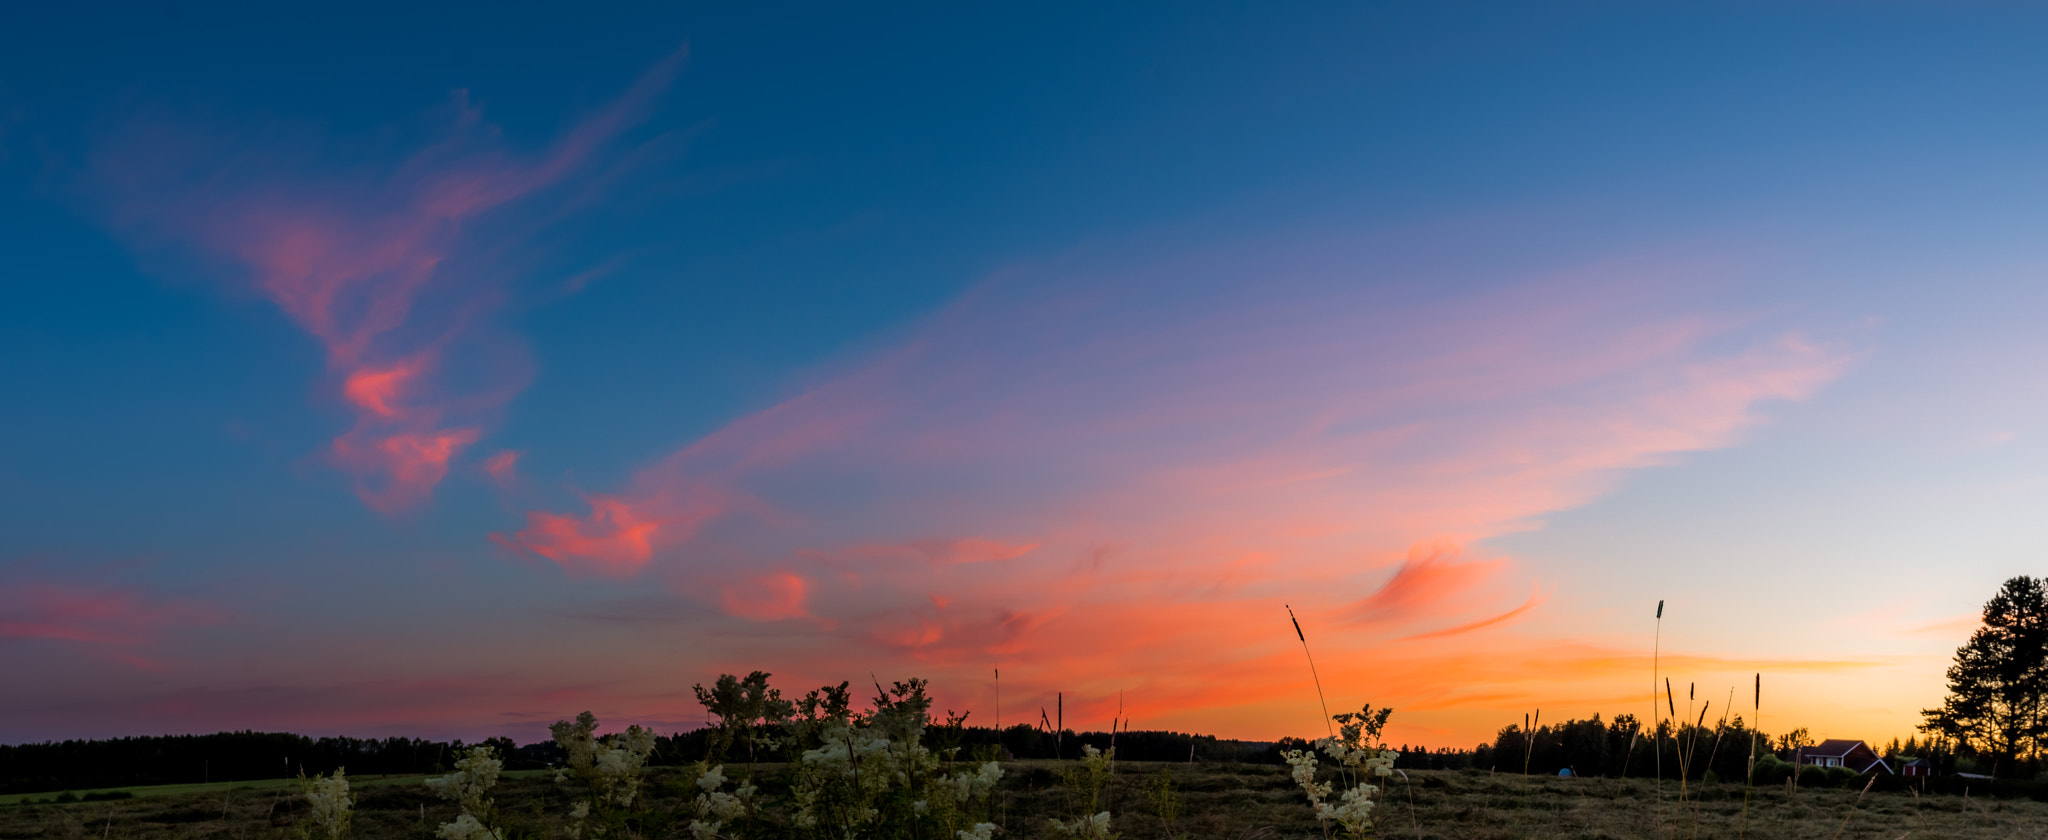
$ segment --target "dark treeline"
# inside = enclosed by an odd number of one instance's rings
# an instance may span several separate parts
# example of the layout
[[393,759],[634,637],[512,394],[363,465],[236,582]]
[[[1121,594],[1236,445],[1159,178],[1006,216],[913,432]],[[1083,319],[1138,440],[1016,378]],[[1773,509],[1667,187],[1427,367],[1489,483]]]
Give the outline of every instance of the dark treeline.
[[[1430,766],[1423,757],[1404,754],[1403,766],[1455,769],[1466,767],[1496,772],[1556,775],[1561,769],[1585,776],[1680,779],[1696,782],[1745,781],[1753,751],[1756,760],[1754,782],[1760,785],[1783,785],[1797,770],[1801,785],[1835,785],[1856,773],[1795,767],[1797,749],[1815,743],[1804,728],[1775,736],[1747,727],[1739,715],[1719,724],[1691,725],[1660,721],[1653,736],[1634,716],[1623,714],[1604,724],[1600,717],[1536,726],[1532,736],[1519,725],[1503,726],[1493,743],[1480,745],[1470,752],[1440,751],[1443,761]],[[1937,736],[1924,739],[1869,744],[1896,773],[1911,759],[1927,758],[1933,778],[1948,778],[1960,773],[1989,775],[1994,761],[1964,744]],[[2002,777],[2031,781],[2040,768],[2023,761],[2017,764],[2006,763]]]
[[[1002,728],[934,725],[926,734],[926,745],[941,750],[958,748],[958,757],[992,756],[1013,759],[1072,759],[1081,756],[1084,745],[1102,749],[1115,748],[1118,761],[1206,761],[1281,764],[1281,750],[1306,748],[1308,742],[1296,738],[1277,741],[1246,741],[1170,731],[1066,731],[1056,734],[1037,726],[1019,725]],[[673,756],[679,764],[707,757],[714,729],[702,729],[658,741],[657,757]],[[783,761],[794,757],[778,752],[753,756],[761,762]],[[745,762],[749,758],[741,746],[727,756],[727,762]],[[760,736],[774,736],[778,731],[771,727],[755,727]]]
[[[0,795],[152,785],[271,779],[328,773],[341,766],[355,776],[448,773],[456,754],[470,743],[409,738],[363,739],[246,731],[203,735],[147,736],[0,746]],[[960,748],[963,758],[1001,746],[1001,756],[1024,759],[1077,757],[1085,744],[1105,749],[1113,745],[1123,760],[1281,763],[1280,749],[1301,748],[1306,742],[1253,742],[1166,731],[1052,733],[1021,724],[998,731],[989,727],[935,728],[931,736],[934,746]],[[657,737],[655,764],[685,764],[705,758],[711,750],[712,728]],[[510,770],[537,769],[559,762],[563,753],[550,741],[517,746],[512,739],[500,737],[479,742],[496,747]],[[762,762],[782,761],[789,757],[778,752],[753,757]],[[748,758],[741,749],[727,758],[742,763]]]
[[[312,738],[297,734],[244,731],[201,735],[147,736],[0,746],[0,794],[215,781],[245,781],[327,773],[340,766],[357,775],[425,773],[444,770],[465,743],[407,738],[363,739],[344,737]],[[508,738],[495,738],[483,742],[497,747],[508,759],[508,770],[543,766],[559,752],[552,743],[518,747]]]

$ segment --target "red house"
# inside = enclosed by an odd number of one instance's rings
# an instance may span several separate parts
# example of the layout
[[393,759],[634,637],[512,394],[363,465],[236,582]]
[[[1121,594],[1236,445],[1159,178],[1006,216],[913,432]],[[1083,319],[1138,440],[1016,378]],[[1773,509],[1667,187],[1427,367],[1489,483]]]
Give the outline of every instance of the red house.
[[1817,745],[1800,748],[1795,755],[1795,764],[1823,767],[1846,767],[1860,774],[1877,771],[1892,773],[1893,769],[1862,740],[1829,739]]
[[1932,776],[1932,762],[1926,758],[1915,758],[1903,763],[1898,770],[1901,776]]

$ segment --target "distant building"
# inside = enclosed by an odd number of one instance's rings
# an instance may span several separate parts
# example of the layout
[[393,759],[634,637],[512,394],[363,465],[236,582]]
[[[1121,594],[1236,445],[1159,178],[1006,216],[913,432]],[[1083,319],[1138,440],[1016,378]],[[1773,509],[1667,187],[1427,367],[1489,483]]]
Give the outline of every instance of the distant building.
[[1901,764],[1899,770],[1899,774],[1905,776],[1933,776],[1933,766],[1930,760],[1926,758],[1913,758]]
[[1795,754],[1795,764],[1822,767],[1845,767],[1859,774],[1880,771],[1889,774],[1895,771],[1862,740],[1830,739],[1817,745],[1800,748]]

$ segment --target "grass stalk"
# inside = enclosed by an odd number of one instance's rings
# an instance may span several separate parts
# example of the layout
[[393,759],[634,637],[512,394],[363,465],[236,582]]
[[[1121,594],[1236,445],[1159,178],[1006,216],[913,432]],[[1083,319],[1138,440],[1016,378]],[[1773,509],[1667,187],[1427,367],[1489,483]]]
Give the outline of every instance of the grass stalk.
[[1528,775],[1530,771],[1530,764],[1532,759],[1535,734],[1535,727],[1540,725],[1540,709],[1536,709],[1533,721],[1529,716],[1525,716],[1525,729],[1524,733],[1525,749],[1524,776]]
[[1641,733],[1639,721],[1632,729],[1629,743],[1624,755],[1624,762],[1621,771],[1621,779],[1626,780],[1627,769],[1632,758],[1633,752]]
[[1749,727],[1749,752],[1746,768],[1744,799],[1738,829],[1738,840],[1746,837],[1746,823],[1751,795],[1753,791],[1758,736],[1761,730],[1760,717],[1760,671],[1755,677],[1752,720]]
[[[1678,719],[1675,710],[1675,699],[1669,678],[1665,678],[1664,683],[1667,705],[1666,710],[1668,719]],[[1662,807],[1663,801],[1661,793],[1661,730],[1664,725],[1660,724],[1660,742],[1658,751],[1659,761],[1659,781],[1658,785],[1659,795],[1659,801],[1658,808],[1660,827],[1662,823]],[[1672,732],[1675,748],[1680,733]],[[1680,771],[1683,777],[1683,770],[1681,766]]]
[[1662,785],[1661,760],[1661,720],[1655,704],[1655,696],[1660,675],[1661,631],[1661,620],[1665,605],[1664,600],[1660,599],[1657,604],[1655,632],[1653,636],[1653,677],[1651,698],[1653,715],[1652,740],[1652,749],[1655,766],[1658,807],[1661,822]]
[[[1732,704],[1733,687],[1731,687],[1728,701],[1724,706],[1723,717],[1717,720],[1716,736],[1710,747],[1710,751],[1706,763],[1707,773],[1713,773],[1713,762],[1718,753],[1718,747],[1725,735]],[[1699,800],[1695,798],[1689,831],[1689,837],[1696,837],[1700,806]],[[1703,774],[1702,780],[1704,785],[1706,774]],[[1703,708],[1702,721],[1705,713]]]
[[1288,613],[1309,664],[1328,733],[1331,738],[1335,738],[1333,719],[1328,711],[1326,698],[1320,684],[1319,676],[1313,662],[1313,658],[1305,639],[1305,635],[1296,617],[1291,610],[1291,605],[1283,605]]
[[1876,780],[1874,772],[1854,801],[1830,840],[1837,840],[1860,804],[1861,799],[1866,795]]

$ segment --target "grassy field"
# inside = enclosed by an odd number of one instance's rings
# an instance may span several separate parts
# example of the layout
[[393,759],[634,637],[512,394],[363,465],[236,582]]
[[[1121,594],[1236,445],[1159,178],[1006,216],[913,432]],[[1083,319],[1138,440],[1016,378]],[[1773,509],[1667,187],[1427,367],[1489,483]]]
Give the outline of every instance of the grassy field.
[[[71,792],[79,795],[113,793],[126,793],[136,797],[157,797],[196,794],[205,794],[217,797],[231,794],[286,791],[295,791],[296,779],[273,779],[266,780],[123,787],[115,788],[82,788]],[[379,785],[419,785],[426,776],[414,774],[384,776],[350,777],[351,787]],[[0,806],[19,805],[30,800],[46,800],[55,797],[55,793],[44,793],[0,795]],[[508,771],[502,774],[505,778],[530,778],[545,775],[547,770]]]
[[[1675,784],[1664,784],[1662,805],[1655,785],[1639,780],[1532,778],[1481,773],[1415,771],[1405,786],[1397,776],[1386,801],[1382,836],[1485,840],[1516,838],[1736,838],[1911,838],[2048,838],[2048,803],[1874,792],[1858,801],[1854,790],[1804,790],[1789,798],[1781,788],[1755,794],[1744,821],[1740,785],[1709,785],[1695,808],[1677,804]],[[1115,828],[1125,839],[1198,838],[1289,840],[1323,836],[1284,767],[1236,764],[1157,764],[1121,762],[1110,802]],[[137,799],[0,807],[0,838],[216,838],[279,840],[290,837],[303,808],[290,786],[281,783],[135,788]],[[427,840],[456,813],[452,805],[434,798],[416,777],[352,779],[359,792],[355,837]],[[1000,797],[1005,838],[1048,838],[1047,817],[1072,817],[1077,804],[1055,761],[1009,761]],[[566,799],[540,771],[527,771],[500,783],[496,800],[512,837],[558,837]],[[1179,821],[1169,826],[1156,816],[1146,790],[1162,769],[1170,772],[1184,807]],[[673,807],[676,771],[656,770],[653,775],[657,807]],[[757,771],[774,803],[780,767],[763,764]],[[764,825],[755,837],[790,836],[777,825]]]

